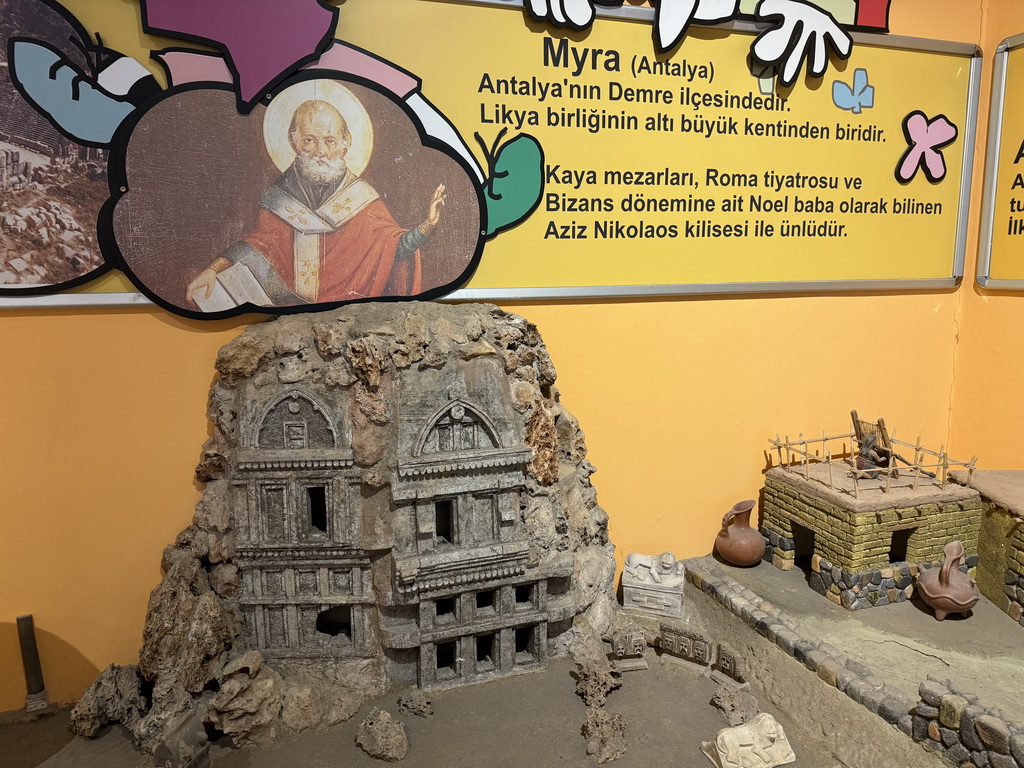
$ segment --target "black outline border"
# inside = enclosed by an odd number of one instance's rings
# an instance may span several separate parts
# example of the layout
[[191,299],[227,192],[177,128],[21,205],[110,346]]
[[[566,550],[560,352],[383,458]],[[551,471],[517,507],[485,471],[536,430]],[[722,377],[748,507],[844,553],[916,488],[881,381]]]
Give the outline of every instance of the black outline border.
[[[99,228],[106,202],[105,201],[93,225],[96,235],[97,248],[104,263],[87,273],[68,281],[43,285],[29,285],[18,288],[6,287],[0,284],[0,297],[17,296],[34,296],[56,294],[92,282],[107,273],[116,266],[99,237]],[[8,56],[9,78],[20,96],[30,107],[52,124],[57,131],[76,145],[104,149],[109,149],[111,145],[86,142],[70,135],[47,114],[37,109],[33,101],[28,99],[21,85],[13,75],[15,69],[11,66],[13,43],[17,41],[33,42],[61,54],[62,58],[66,58],[65,54],[54,47],[51,42],[22,36],[14,36],[7,39],[6,50]],[[81,22],[67,9],[56,0],[35,0],[39,3],[58,13],[79,37],[79,41],[83,46],[84,50],[94,52],[98,50],[92,43],[92,37]],[[87,64],[94,68],[95,63],[83,52]],[[107,176],[109,181],[110,165],[108,156],[107,167]],[[68,41],[74,45],[73,38],[69,36]],[[95,71],[89,71],[90,76],[95,77]]]
[[[566,13],[566,22],[561,22],[549,16],[545,17],[539,17],[535,15],[530,5],[530,0],[523,0],[523,10],[527,17],[536,23],[547,24],[559,29],[567,29],[579,32],[586,31],[590,29],[596,19],[596,12],[595,5],[601,5],[605,7],[616,7],[621,5],[625,0],[592,0],[592,12],[589,22],[583,25],[579,25],[572,22]],[[562,0],[551,0],[554,2],[562,3]]]
[[221,90],[238,94],[233,84],[197,82],[166,89],[126,119],[111,142],[108,175],[110,196],[101,210],[97,230],[97,239],[110,264],[123,271],[134,286],[153,303],[176,315],[199,320],[219,320],[255,313],[273,316],[323,311],[353,304],[388,301],[393,302],[426,301],[437,299],[449,294],[471,278],[481,260],[486,237],[486,206],[482,186],[476,182],[476,174],[466,161],[446,144],[426,134],[419,120],[406,103],[389,90],[368,79],[334,70],[309,69],[294,74],[287,80],[278,84],[271,95],[306,80],[329,79],[356,84],[377,92],[402,110],[415,128],[422,146],[440,151],[455,161],[467,175],[478,201],[481,228],[478,232],[476,246],[467,266],[454,280],[444,285],[411,296],[383,296],[291,306],[258,306],[248,303],[224,311],[212,313],[193,310],[168,302],[149,289],[131,270],[118,247],[114,231],[114,212],[121,199],[131,191],[127,178],[126,159],[131,136],[138,123],[157,104],[182,93],[198,90]]
[[[494,197],[486,187],[491,184],[496,176],[494,164],[495,158],[506,146],[524,137],[532,140],[540,151],[541,172],[541,185],[536,199],[524,213],[517,218],[483,236],[485,241],[489,241],[503,233],[519,226],[532,216],[539,207],[544,198],[545,182],[544,168],[546,167],[543,144],[533,134],[519,133],[497,146],[508,131],[502,128],[491,147],[487,148],[479,132],[475,132],[475,138],[486,151],[487,169],[487,176],[481,190],[485,198],[489,197],[496,200],[501,197]],[[489,222],[486,228],[490,229]]]
[[[739,0],[737,0],[737,8],[733,13],[714,19],[690,19],[669,45],[661,47],[657,33],[661,15],[662,0],[650,0],[655,17],[652,33],[652,39],[657,55],[669,53],[678,47],[692,25],[707,26],[719,24],[738,19],[744,19],[772,23],[771,19],[778,15],[759,17],[756,12],[752,14],[739,11]],[[590,0],[595,11],[589,23],[584,25],[577,25],[568,20],[560,22],[550,17],[538,17],[533,11],[530,5],[530,0],[522,0],[523,11],[530,20],[559,29],[569,29],[579,32],[589,31],[596,19],[596,8],[620,8],[625,4],[625,0]],[[849,32],[854,31],[873,33],[888,33],[890,12],[893,0],[887,0],[885,15],[885,23],[883,27],[855,24],[840,24],[831,13],[818,5],[800,0],[793,0],[826,13],[839,28]],[[844,61],[851,55],[840,56],[838,52],[832,51],[835,56]],[[788,56],[796,46],[792,43],[785,51]],[[785,88],[796,83],[796,76],[791,83],[781,83]],[[764,66],[770,66],[775,63],[757,60]],[[802,23],[798,22],[797,32],[802,31]],[[801,67],[797,75],[806,68]],[[812,77],[823,77],[825,73]],[[550,0],[555,3],[562,0]]]
[[919,170],[923,171],[929,182],[936,184],[943,182],[948,172],[948,165],[944,156],[942,156],[944,166],[946,171],[941,178],[933,177],[924,160],[926,150],[922,152],[913,173],[909,179],[902,179],[899,175],[898,170],[918,144],[910,135],[908,125],[911,118],[918,114],[924,118],[928,127],[941,118],[954,128],[954,135],[948,140],[939,144],[931,145],[928,149],[935,150],[940,150],[950,145],[960,137],[960,127],[948,118],[944,113],[940,113],[929,119],[927,115],[917,108],[908,113],[902,121],[902,130],[908,146],[894,167],[893,173],[897,183],[905,186],[913,182]]
[[[765,34],[781,28],[780,20],[785,20],[780,12],[763,16],[755,15],[755,20],[771,24],[769,28],[759,33],[751,45],[750,58],[764,67],[774,67],[779,85],[785,88],[794,86],[803,74],[805,79],[809,76],[816,80],[824,79],[827,69],[818,74],[811,72],[808,51],[812,41],[808,37],[801,52],[802,65],[798,67],[791,81],[786,81],[783,76],[783,68],[776,62],[768,62],[756,56],[754,49],[756,42]],[[819,11],[824,14],[840,29],[847,33],[847,38],[850,44],[848,52],[844,55],[828,44],[824,45],[826,57],[830,59],[834,58],[843,61],[849,60],[852,55],[855,43],[847,31],[852,28],[839,23],[831,13],[820,7],[804,0],[792,0],[790,1]],[[789,58],[797,49],[804,27],[803,20],[797,20],[789,41],[781,59]],[[757,10],[761,7],[764,0],[759,0]]]
[[[690,27],[696,23],[699,26],[713,25],[730,21],[739,17],[739,4],[740,0],[736,0],[736,9],[730,14],[714,19],[701,19],[697,22],[692,16],[668,46],[662,47],[659,42],[657,31],[660,24],[662,0],[651,0],[656,3],[654,23],[652,27],[652,40],[657,54],[665,54],[671,52],[679,46],[685,37]],[[696,0],[698,5],[700,0]]]

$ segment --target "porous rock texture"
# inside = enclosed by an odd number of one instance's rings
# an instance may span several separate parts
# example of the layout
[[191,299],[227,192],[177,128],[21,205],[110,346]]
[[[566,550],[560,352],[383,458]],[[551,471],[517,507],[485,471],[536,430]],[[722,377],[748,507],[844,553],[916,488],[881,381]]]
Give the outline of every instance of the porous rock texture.
[[391,762],[403,759],[408,751],[408,739],[403,725],[388,712],[374,707],[357,728],[356,741],[360,748],[373,758]]
[[148,703],[142,692],[142,681],[136,667],[109,665],[85,692],[73,710],[73,717],[78,733],[91,738],[97,734],[102,727],[111,722],[119,722],[131,729],[141,720],[148,707]]
[[[529,640],[512,636],[513,624],[496,634],[494,671],[474,671],[474,681],[521,671],[511,661],[526,652],[539,659],[567,653],[584,637],[601,637],[613,619],[615,565],[604,511],[598,506],[579,422],[561,405],[555,369],[535,325],[492,306],[389,302],[353,306],[331,313],[286,316],[251,327],[219,352],[208,412],[213,426],[195,476],[206,485],[192,522],[162,554],[163,581],[152,591],[138,667],[108,668],[88,691],[71,717],[74,732],[92,737],[104,722],[121,721],[150,755],[195,721],[232,737],[236,745],[264,742],[281,734],[332,725],[353,716],[362,703],[396,683],[417,684],[415,654],[431,647],[417,640],[420,594],[473,579],[498,579],[515,572],[519,581],[498,589],[510,614],[522,605],[545,612]],[[253,489],[242,490],[251,467],[279,467],[280,444],[259,457],[268,423],[286,440],[313,440],[317,434],[290,432],[289,411],[275,417],[274,403],[302,417],[328,412],[348,458],[319,465],[346,467],[330,488],[350,488],[353,540],[340,540],[331,522],[331,544],[357,565],[338,577],[325,553],[318,562],[320,590],[348,589],[350,597],[316,597],[322,604],[352,607],[326,629],[298,597],[284,617],[284,631],[267,617],[277,604],[258,605],[266,569],[255,536]],[[443,552],[417,560],[423,529],[397,530],[399,468],[412,449],[399,447],[399,427],[416,408],[441,408],[440,417],[477,428],[487,416],[471,424],[470,405],[493,395],[491,433],[513,435],[511,455],[524,457],[512,489],[513,504],[495,508],[503,538],[499,545],[475,550],[494,553],[477,575],[436,576],[466,565]],[[524,604],[511,601],[531,573],[541,580]],[[303,594],[297,567],[280,594]],[[445,470],[431,470],[431,489],[443,488]],[[319,658],[301,645],[308,640],[325,651]],[[314,540],[300,534],[292,552]],[[442,679],[440,663],[435,685],[458,684]],[[507,479],[512,460],[499,459]],[[433,568],[427,585],[418,569]],[[306,618],[309,610],[317,621],[315,634]],[[175,737],[172,751],[181,752],[183,739]],[[278,640],[264,642],[274,629]]]
[[581,626],[579,638],[570,653],[576,665],[576,692],[587,706],[587,713],[581,731],[587,742],[587,754],[596,755],[598,763],[604,763],[621,758],[626,753],[625,722],[621,714],[610,714],[604,707],[608,694],[622,685],[621,674],[609,660],[605,645],[593,631],[585,626]]
[[425,718],[431,718],[434,714],[434,710],[432,700],[427,694],[420,690],[416,689],[412,689],[407,691],[398,698],[397,702],[400,714],[411,716],[417,716]]
[[582,727],[582,732],[587,742],[587,754],[596,756],[597,762],[601,764],[618,759],[624,756],[626,751],[625,730],[625,723],[621,714],[611,714],[602,706],[588,706],[586,718]]
[[623,684],[621,675],[609,659],[604,645],[594,634],[583,631],[571,654],[576,666],[576,692],[588,707],[603,707],[608,695]]
[[723,683],[716,689],[710,703],[722,712],[730,727],[734,727],[746,723],[759,713],[759,704],[756,697],[747,690],[743,690],[731,683]]

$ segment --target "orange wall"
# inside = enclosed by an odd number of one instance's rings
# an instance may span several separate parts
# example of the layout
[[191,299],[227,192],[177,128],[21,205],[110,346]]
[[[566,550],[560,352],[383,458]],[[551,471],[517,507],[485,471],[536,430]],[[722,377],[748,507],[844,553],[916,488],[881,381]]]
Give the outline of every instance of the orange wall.
[[[737,500],[758,496],[769,436],[846,429],[850,407],[867,417],[885,416],[905,439],[922,435],[929,444],[949,442],[950,404],[963,377],[953,360],[966,360],[959,307],[967,290],[903,295],[845,295],[545,303],[506,306],[538,323],[556,364],[564,403],[579,419],[587,435],[600,502],[608,512],[618,553],[672,550],[681,558],[709,552],[723,513]],[[242,322],[204,324],[176,319],[160,310],[0,311],[0,400],[6,409],[0,459],[0,711],[23,707],[24,691],[13,621],[18,614],[34,613],[48,688],[54,698],[72,701],[104,665],[136,662],[148,591],[158,582],[160,552],[190,520],[198,492],[191,475],[207,433],[205,405],[217,349],[241,329]],[[892,32],[977,43],[982,32],[982,7],[956,0],[893,0]],[[119,48],[140,44],[132,0],[67,0],[90,26]],[[897,346],[860,343],[857,334],[883,316],[907,331],[908,342]],[[986,453],[990,436],[983,431],[963,436],[964,451]]]
[[148,593],[159,579],[160,552],[188,522],[198,493],[191,476],[207,433],[205,406],[216,350],[236,334],[235,323],[215,323],[210,328],[149,310],[0,313],[0,357],[4,362],[0,399],[5,404],[0,452],[0,711],[24,707],[24,686],[14,621],[19,614],[34,614],[46,684],[52,697],[65,701],[76,698],[107,663],[137,660]]
[[[964,286],[963,332],[957,358],[957,377],[954,392],[954,418],[951,434],[952,441],[983,457],[985,467],[1004,469],[1024,469],[1024,450],[1021,445],[1024,432],[1024,409],[1021,404],[1024,393],[1024,356],[1020,351],[1020,340],[1024,335],[1024,292],[983,290],[972,278],[976,271],[977,255],[976,248],[966,266],[970,282]],[[991,2],[987,8],[981,43],[990,56],[1003,39],[1024,32],[1024,7],[1019,3]],[[993,67],[988,64],[983,83],[983,113],[988,110]],[[983,140],[979,145],[979,151],[983,151]]]

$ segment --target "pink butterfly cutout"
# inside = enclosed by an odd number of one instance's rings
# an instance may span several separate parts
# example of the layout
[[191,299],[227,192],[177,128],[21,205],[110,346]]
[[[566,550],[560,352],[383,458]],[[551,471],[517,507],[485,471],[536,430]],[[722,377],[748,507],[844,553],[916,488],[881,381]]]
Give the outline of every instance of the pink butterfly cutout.
[[909,146],[901,158],[895,170],[896,179],[901,182],[909,182],[914,178],[919,168],[923,169],[926,176],[931,182],[938,182],[943,180],[946,174],[946,166],[944,158],[940,150],[955,140],[958,134],[958,128],[941,114],[929,120],[924,113],[916,110],[907,115],[903,122],[903,131]]

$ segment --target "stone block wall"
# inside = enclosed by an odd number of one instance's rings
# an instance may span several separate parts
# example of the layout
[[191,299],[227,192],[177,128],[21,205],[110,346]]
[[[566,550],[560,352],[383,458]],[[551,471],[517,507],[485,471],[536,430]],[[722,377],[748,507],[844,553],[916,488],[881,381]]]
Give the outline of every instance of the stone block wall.
[[762,531],[769,539],[765,557],[782,570],[791,570],[796,556],[796,538],[793,531],[792,520],[815,532],[815,552],[827,560],[852,571],[853,558],[859,549],[852,519],[836,507],[800,491],[788,482],[786,477],[778,475],[772,477],[770,472],[766,479],[761,521]]
[[982,706],[976,695],[955,689],[949,681],[927,680],[919,688],[920,700],[914,709],[912,723],[912,737],[930,751],[937,753],[953,766],[989,766],[993,768],[1021,768],[1024,764],[1024,729],[1005,720],[1002,711]]
[[[968,569],[977,565],[978,537],[983,505],[979,496],[908,506],[890,506],[865,510],[851,498],[849,506],[813,491],[813,486],[797,476],[780,469],[772,469],[766,476],[761,525],[767,544],[765,559],[782,570],[793,569],[797,553],[800,532],[793,527],[797,524],[814,533],[811,585],[815,590],[848,608],[854,609],[905,601],[912,595],[912,581],[920,565],[942,562],[944,545],[955,538],[961,540],[968,555]],[[894,537],[907,530],[906,559],[893,563]],[[1022,555],[1021,571],[1024,575],[1024,559]]]
[[[828,598],[833,602],[851,610],[882,606],[906,601],[913,596],[915,579],[922,570],[940,566],[942,562],[928,563],[895,563],[884,568],[853,574],[833,565],[818,555],[812,555],[811,572],[808,582],[811,588]],[[961,572],[972,575],[978,563],[978,555],[970,555],[961,566]]]
[[1006,571],[1004,591],[1008,599],[1008,605],[1006,610],[1010,617],[1024,626],[1024,523],[1016,526],[1010,540],[1010,550],[1008,554],[1008,567]]

